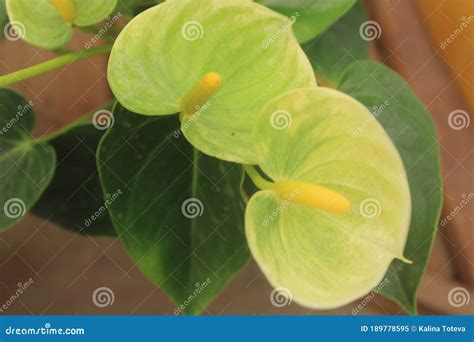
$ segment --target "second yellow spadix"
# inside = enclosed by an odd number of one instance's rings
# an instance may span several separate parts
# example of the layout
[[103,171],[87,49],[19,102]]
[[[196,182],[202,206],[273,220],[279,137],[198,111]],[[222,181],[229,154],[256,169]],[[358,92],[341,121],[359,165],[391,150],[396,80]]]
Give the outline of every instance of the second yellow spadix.
[[283,181],[275,183],[275,189],[281,198],[289,198],[292,202],[331,212],[341,213],[345,213],[349,211],[351,206],[350,202],[342,195],[330,189],[318,185],[306,183],[298,181]]

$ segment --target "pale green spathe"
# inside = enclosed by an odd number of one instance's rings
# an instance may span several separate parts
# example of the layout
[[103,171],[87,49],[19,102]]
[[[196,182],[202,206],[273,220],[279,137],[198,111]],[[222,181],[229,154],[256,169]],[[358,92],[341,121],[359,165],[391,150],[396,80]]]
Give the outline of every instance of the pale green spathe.
[[273,190],[260,191],[250,199],[246,212],[246,235],[252,254],[270,282],[275,287],[286,287],[292,294],[294,300],[302,305],[318,309],[338,307],[365,295],[381,281],[393,258],[403,259],[403,252],[409,227],[411,209],[410,194],[403,163],[391,140],[371,113],[357,101],[337,91],[324,88],[304,88],[286,93],[267,104],[260,115],[254,132],[260,139],[258,149],[262,153],[259,165],[264,172],[275,181],[293,180],[320,185],[338,192],[350,201],[351,209],[347,214],[332,213],[292,202],[292,193],[282,200]]
[[276,96],[294,88],[317,85],[309,62],[294,37],[289,19],[263,6],[248,0],[170,0],[146,11],[134,18],[121,33],[114,45],[109,62],[108,77],[109,83],[119,102],[129,110],[146,115],[166,115],[180,112],[182,99],[207,72],[218,72],[222,78],[222,85],[196,115],[181,115],[182,127],[185,136],[195,147],[207,154],[225,160],[243,163],[255,163],[258,158],[252,133],[253,125],[262,106]]
[[6,0],[7,11],[10,21],[14,23],[19,35],[28,43],[41,48],[50,49],[54,49],[62,47],[71,39],[73,31],[72,26],[88,26],[96,23],[106,18],[114,9],[118,0],[74,0],[74,6],[76,10],[76,15],[72,23],[66,22],[60,15],[57,10],[49,0]]

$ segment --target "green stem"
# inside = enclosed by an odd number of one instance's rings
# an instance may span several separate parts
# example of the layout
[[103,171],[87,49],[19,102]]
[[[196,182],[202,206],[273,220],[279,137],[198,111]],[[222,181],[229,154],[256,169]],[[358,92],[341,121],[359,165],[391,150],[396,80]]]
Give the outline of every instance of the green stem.
[[104,33],[105,34],[100,34],[100,28],[99,28],[96,26],[86,26],[84,27],[80,27],[80,30],[86,33],[91,34],[94,36],[99,36],[99,39],[103,39],[108,41],[109,42],[114,42],[116,37],[115,37],[108,32]]
[[68,54],[74,52],[74,51],[64,48],[57,48],[59,49],[52,50],[52,52],[58,55],[63,55]]
[[107,109],[111,107],[115,101],[115,98],[97,107],[92,110],[87,112],[79,118],[71,122],[65,126],[49,134],[36,138],[35,141],[37,143],[45,143],[50,141],[66,133],[72,129],[79,126],[91,124],[93,115],[98,111],[102,109]]
[[245,171],[248,175],[254,184],[259,188],[263,190],[267,190],[274,189],[274,183],[271,182],[264,179],[257,170],[253,166],[249,165],[243,165]]
[[57,57],[46,62],[35,65],[6,75],[0,76],[0,87],[5,87],[11,84],[31,78],[37,76],[73,63],[82,59],[110,52],[112,45],[103,45],[91,49],[70,53]]
[[97,34],[97,31],[95,27],[93,26],[83,26],[78,28],[80,29],[80,30],[86,33],[94,35]]

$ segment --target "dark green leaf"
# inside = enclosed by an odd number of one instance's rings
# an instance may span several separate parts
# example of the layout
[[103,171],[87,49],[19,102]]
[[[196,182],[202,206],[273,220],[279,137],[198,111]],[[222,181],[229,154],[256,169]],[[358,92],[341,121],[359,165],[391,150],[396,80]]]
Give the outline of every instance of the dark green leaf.
[[318,77],[319,84],[332,83],[337,84],[345,69],[356,60],[369,58],[369,46],[367,41],[362,39],[359,34],[359,28],[367,19],[365,11],[364,2],[359,0],[354,7],[350,9],[347,13],[325,32],[315,39],[307,43],[302,46],[309,58]]
[[83,234],[94,235],[116,235],[106,209],[106,201],[103,196],[96,165],[96,152],[99,141],[104,132],[97,129],[92,125],[85,125],[76,127],[50,141],[56,152],[58,161],[55,174],[51,183],[38,202],[33,208],[32,212],[43,218],[50,220],[66,228]]
[[405,264],[398,260],[393,262],[386,276],[388,280],[382,289],[382,294],[394,300],[404,307],[409,313],[416,313],[416,298],[419,285],[428,261],[434,239],[442,205],[442,187],[440,171],[440,158],[438,141],[433,123],[429,114],[413,93],[409,86],[400,76],[380,63],[369,61],[360,61],[351,65],[343,75],[339,89],[357,99],[372,111],[392,139],[402,158],[407,172],[410,187],[412,204],[411,224],[404,255],[414,261],[412,265]]
[[116,8],[114,12],[116,13],[119,12],[124,15],[131,17],[135,16],[141,12],[149,8],[161,3],[165,0],[119,0]]
[[105,192],[114,193],[120,190],[122,194],[109,207],[111,217],[117,232],[123,241],[130,255],[147,277],[167,292],[178,305],[176,312],[184,312],[190,314],[200,313],[224,287],[233,275],[245,264],[249,257],[243,229],[244,205],[239,194],[243,171],[240,166],[208,157],[195,150],[184,138],[178,129],[179,125],[177,116],[165,117],[147,117],[134,114],[117,105],[114,111],[115,125],[106,133],[99,146],[98,161],[100,176]]
[[286,0],[259,0],[259,2],[272,9],[291,18],[294,22],[293,27],[296,37],[300,43],[304,43],[316,37],[325,30],[353,6],[356,0],[294,0],[290,1]]
[[[8,18],[6,10],[5,1],[6,0],[0,0],[0,29],[3,30],[5,29],[5,26],[8,21]],[[0,40],[5,37],[3,34],[0,34]],[[2,31],[1,33],[3,33]]]
[[54,149],[47,144],[34,139],[31,134],[34,127],[35,121],[32,101],[28,102],[15,92],[7,89],[0,89],[0,211],[0,230],[6,229],[17,222],[34,204],[51,181],[56,160]]
[[2,25],[6,22],[7,18],[6,8],[5,4],[5,0],[0,0],[0,24],[2,24]]

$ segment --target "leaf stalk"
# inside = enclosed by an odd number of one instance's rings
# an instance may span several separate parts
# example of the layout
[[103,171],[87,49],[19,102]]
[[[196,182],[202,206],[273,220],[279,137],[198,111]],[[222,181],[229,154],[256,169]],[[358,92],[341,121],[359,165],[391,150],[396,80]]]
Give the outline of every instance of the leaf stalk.
[[5,87],[12,84],[37,76],[57,69],[76,62],[83,59],[98,55],[107,53],[111,51],[112,45],[103,45],[89,49],[66,54],[36,65],[20,70],[14,72],[6,75],[0,76],[0,87]]
[[275,184],[272,182],[265,180],[256,169],[254,166],[250,165],[243,165],[245,171],[256,186],[262,190],[270,190],[275,188]]

